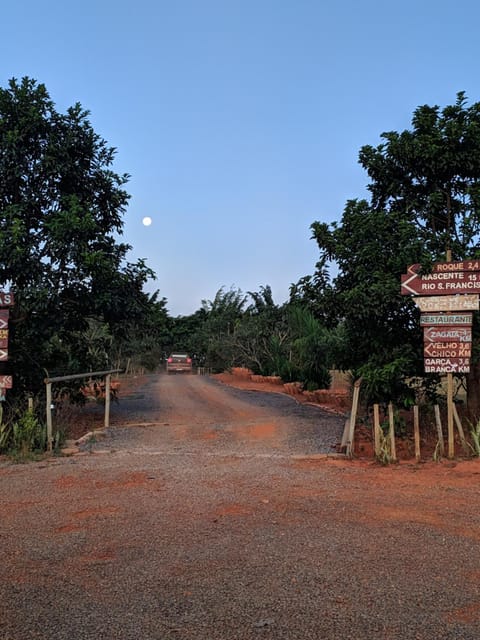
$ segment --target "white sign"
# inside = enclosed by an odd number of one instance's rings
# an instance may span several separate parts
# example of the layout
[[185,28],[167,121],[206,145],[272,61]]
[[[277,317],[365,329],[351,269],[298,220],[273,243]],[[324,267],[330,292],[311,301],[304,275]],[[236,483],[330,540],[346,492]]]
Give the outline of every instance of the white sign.
[[474,294],[469,294],[465,295],[438,296],[418,297],[412,298],[422,312],[441,311],[474,310],[479,310],[479,296]]

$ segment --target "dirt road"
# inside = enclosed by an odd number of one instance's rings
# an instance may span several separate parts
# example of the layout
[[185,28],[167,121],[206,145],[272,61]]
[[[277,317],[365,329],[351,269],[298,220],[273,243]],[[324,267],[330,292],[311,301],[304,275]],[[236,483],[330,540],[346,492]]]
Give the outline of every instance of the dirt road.
[[315,459],[315,454],[334,444],[343,420],[310,407],[299,407],[289,397],[242,392],[196,377],[154,377],[112,410],[115,422],[111,437],[93,444],[91,453],[25,465],[0,464],[1,561],[0,566],[0,640],[60,639],[157,640],[166,639],[239,640],[259,638],[298,639],[355,639],[476,640],[480,635],[480,493],[478,489],[480,466],[477,462],[380,467],[331,459]]
[[[260,454],[285,456],[336,452],[336,445],[341,441],[344,419],[308,405],[300,405],[287,395],[238,390],[219,383],[205,376],[179,374],[152,376],[145,378],[145,384],[129,397],[121,400],[112,412],[112,424],[118,426],[112,432],[112,439],[107,446],[158,449],[180,452],[198,452],[213,455],[255,455]],[[133,428],[118,429],[119,425],[138,425]],[[105,443],[99,442],[98,447],[104,447]]]

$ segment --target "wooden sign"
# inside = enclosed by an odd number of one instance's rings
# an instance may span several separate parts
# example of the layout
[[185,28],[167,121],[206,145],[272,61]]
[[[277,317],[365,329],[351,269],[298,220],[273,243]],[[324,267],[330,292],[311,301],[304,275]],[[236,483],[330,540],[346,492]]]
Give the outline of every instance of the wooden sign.
[[401,277],[401,293],[404,295],[446,295],[458,293],[474,293],[480,291],[480,272],[441,272],[421,275],[415,274],[403,274]]
[[424,342],[441,342],[445,343],[453,341],[456,341],[463,344],[466,343],[471,343],[472,339],[472,331],[470,327],[447,326],[441,327],[424,327]]
[[424,358],[471,358],[471,343],[468,344],[455,342],[444,343],[440,342],[441,343],[427,343],[424,347]]
[[478,295],[467,294],[465,295],[460,295],[421,297],[414,298],[414,301],[422,312],[435,311],[479,310],[479,299]]
[[468,373],[470,370],[470,360],[467,358],[443,358],[440,357],[436,358],[425,358],[425,373]]
[[13,379],[11,375],[0,375],[0,387],[7,388],[7,389],[12,388],[13,384]]
[[0,307],[4,307],[13,306],[14,302],[14,297],[13,293],[9,292],[0,292]]
[[1,349],[0,347],[0,361],[7,361],[8,359],[8,349]]
[[472,324],[472,313],[456,314],[452,314],[432,313],[430,314],[421,314],[420,321],[420,325],[425,327],[428,326],[437,326],[450,325],[461,326],[463,325],[468,326]]
[[0,309],[0,329],[4,329],[8,328],[9,310],[7,309]]
[[[468,260],[464,261],[435,263],[432,266],[432,273],[438,273],[468,271],[480,271],[480,260]],[[422,268],[422,264],[412,264],[407,269],[407,274],[419,273]]]

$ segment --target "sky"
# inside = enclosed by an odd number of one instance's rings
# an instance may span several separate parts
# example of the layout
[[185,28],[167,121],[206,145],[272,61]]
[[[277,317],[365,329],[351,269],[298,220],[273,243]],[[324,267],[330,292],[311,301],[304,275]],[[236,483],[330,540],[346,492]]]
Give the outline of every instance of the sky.
[[[0,86],[6,87],[9,79],[27,76],[44,84],[60,113],[77,102],[90,112],[90,121],[96,132],[117,150],[113,170],[131,175],[126,189],[132,196],[125,216],[122,240],[133,246],[128,260],[145,259],[158,278],[146,286],[149,293],[158,290],[172,316],[192,314],[221,290],[257,291],[270,285],[277,305],[288,299],[290,285],[313,273],[320,253],[309,228],[314,221],[339,222],[347,199],[367,197],[368,177],[358,163],[358,152],[364,144],[378,145],[382,132],[409,129],[414,108],[424,104],[444,106],[454,103],[458,92],[465,90],[469,103],[480,101],[479,42],[480,3],[476,0],[238,0],[87,0],[80,3],[67,0],[21,0],[2,5],[2,36],[0,40]],[[146,216],[153,220],[149,227],[141,223]]]

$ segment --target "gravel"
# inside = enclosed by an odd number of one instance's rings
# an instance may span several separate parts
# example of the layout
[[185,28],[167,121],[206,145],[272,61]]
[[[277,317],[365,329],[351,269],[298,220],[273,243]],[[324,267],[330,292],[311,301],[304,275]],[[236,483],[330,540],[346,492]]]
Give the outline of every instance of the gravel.
[[480,560],[478,552],[480,500],[476,486],[460,483],[455,468],[436,467],[434,483],[426,468],[405,465],[386,469],[317,456],[333,449],[343,426],[343,419],[296,403],[288,397],[232,390],[204,378],[151,378],[141,391],[112,409],[113,426],[108,435],[78,455],[22,465],[0,465],[0,501],[2,552],[0,567],[0,640],[65,639],[157,640],[345,639],[477,640],[480,636],[479,590]]

